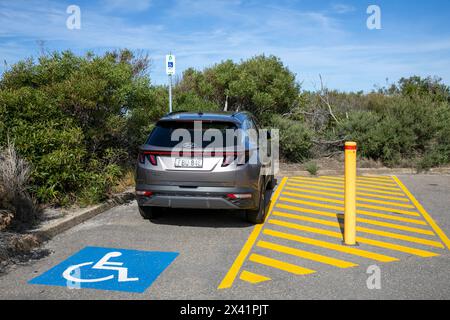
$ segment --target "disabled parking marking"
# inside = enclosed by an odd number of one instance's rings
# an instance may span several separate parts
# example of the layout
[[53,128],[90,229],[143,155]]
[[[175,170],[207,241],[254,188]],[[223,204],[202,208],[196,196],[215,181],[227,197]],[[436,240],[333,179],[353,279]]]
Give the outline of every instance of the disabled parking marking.
[[[345,269],[363,265],[360,260],[364,258],[385,263],[403,260],[403,255],[412,255],[424,258],[439,256],[439,250],[450,249],[450,240],[420,204],[397,177],[367,176],[357,178],[357,241],[362,247],[348,247],[342,245],[343,233],[344,205],[344,177],[284,177],[272,198],[269,211],[264,224],[256,226],[230,269],[218,287],[220,289],[230,288],[241,270],[239,279],[252,284],[276,279],[279,272],[286,272],[303,276],[320,271],[325,266]],[[352,257],[361,259],[356,262]],[[248,272],[248,267],[254,272]]]
[[130,292],[143,293],[156,279],[173,261],[179,254],[175,252],[160,252],[120,249],[97,247],[86,247],[59,264],[35,278],[29,281],[29,284],[56,286],[62,286],[71,289],[77,289],[86,288],[104,290],[125,291]]

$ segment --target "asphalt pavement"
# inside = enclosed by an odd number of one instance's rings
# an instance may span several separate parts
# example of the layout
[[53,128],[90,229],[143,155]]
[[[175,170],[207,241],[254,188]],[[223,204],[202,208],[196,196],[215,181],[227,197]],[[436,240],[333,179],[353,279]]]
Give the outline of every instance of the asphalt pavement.
[[[242,212],[187,210],[170,210],[156,220],[148,221],[141,218],[135,201],[111,209],[51,239],[44,246],[53,253],[43,259],[12,267],[7,274],[0,277],[0,299],[284,299],[450,299],[450,252],[444,235],[450,235],[450,176],[422,175],[398,176],[398,182],[391,176],[361,179],[358,221],[360,242],[358,247],[346,247],[341,244],[341,194],[340,177],[302,178],[291,177],[279,180],[280,184],[273,194],[270,215],[263,226],[256,227],[246,222]],[[143,293],[83,288],[72,288],[50,285],[30,284],[29,281],[64,261],[86,247],[97,247],[179,253]],[[379,270],[379,285],[373,286],[373,270]],[[130,267],[129,276],[134,273]]]

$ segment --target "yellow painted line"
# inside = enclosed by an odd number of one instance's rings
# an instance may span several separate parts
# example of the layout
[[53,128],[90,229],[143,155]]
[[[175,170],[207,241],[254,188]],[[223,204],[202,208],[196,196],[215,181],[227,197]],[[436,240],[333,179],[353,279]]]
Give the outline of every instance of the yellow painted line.
[[[325,202],[329,202],[339,204],[344,204],[344,200],[338,200],[327,198],[312,196],[302,194],[298,193],[287,192],[283,192],[282,194],[294,197],[315,200]],[[384,211],[399,213],[407,215],[411,215],[412,211],[407,211],[400,209],[384,207],[379,206],[375,206],[358,202],[357,207],[373,209],[377,210]],[[378,203],[383,204],[392,204],[392,203],[380,201],[375,202]],[[408,207],[409,208],[414,208],[414,206],[407,205],[403,205]],[[360,199],[362,198],[356,198],[358,199],[356,200]]]
[[281,232],[269,229],[266,229],[262,232],[267,235],[297,242],[315,246],[323,248],[341,252],[366,258],[377,261],[383,262],[387,262],[398,261],[398,259],[393,257],[388,256],[363,250],[357,248],[340,245],[333,243],[300,236]]
[[[357,179],[356,181],[356,185],[365,186],[389,190],[399,190],[396,184],[392,183],[386,184],[387,183],[372,182],[370,181]],[[334,179],[329,178],[325,179],[320,179],[320,180],[329,182],[338,183],[344,183],[344,179]]]
[[439,242],[432,240],[414,237],[401,234],[399,234],[378,230],[370,229],[363,227],[356,227],[356,231],[377,235],[392,238],[409,242],[417,243],[419,244],[431,246],[439,248],[444,248],[444,246]]
[[321,182],[316,178],[315,180],[301,179],[296,178],[292,178],[288,180],[299,183],[306,183],[315,185],[333,187],[338,188],[342,188],[343,185],[341,184],[334,184]]
[[[296,180],[300,180],[306,182],[310,182],[314,183],[319,182],[329,183],[333,183],[334,186],[343,186],[343,180],[339,180],[324,178],[304,178],[300,179],[296,178]],[[396,187],[381,186],[374,184],[363,182],[361,182],[357,180],[356,184],[357,186],[368,187],[376,189],[386,190],[393,191],[402,191],[394,184],[392,184]]]
[[[320,203],[306,201],[295,199],[290,198],[280,197],[280,200],[298,204],[300,204],[317,207],[330,209],[335,210],[343,211],[344,207],[329,205],[324,204]],[[420,214],[415,212],[404,211],[405,212],[400,212],[404,215],[421,217],[420,216]],[[375,209],[380,210],[375,206],[363,205],[358,205],[358,207],[362,207]],[[382,207],[384,209],[383,211],[393,212],[397,212],[400,213],[399,211],[403,211],[403,210],[393,209],[386,210],[386,208]],[[367,213],[367,211],[359,210],[356,211],[362,213]]]
[[[382,186],[393,187],[397,187],[397,184],[394,182],[393,181],[389,182],[382,182],[365,179],[359,177],[356,179],[357,183],[367,183],[372,184],[376,186]],[[344,178],[339,178],[335,177],[337,178],[325,178],[329,181],[344,182]]]
[[357,197],[356,200],[362,202],[367,202],[392,206],[406,208],[414,208],[414,206],[413,205],[397,203],[387,201],[371,199],[359,197]]
[[[360,214],[378,218],[389,219],[394,221],[398,221],[415,224],[419,225],[423,225],[427,226],[427,223],[425,221],[394,216],[377,213],[373,213],[369,212],[365,213],[362,213],[359,211],[356,212]],[[337,215],[334,213],[332,213],[321,211],[294,206],[279,203],[275,205],[278,208],[286,209],[294,211],[310,213],[317,214],[330,217]],[[342,216],[342,213],[336,213]],[[376,220],[371,220],[374,221]]]
[[330,257],[310,252],[302,250],[281,245],[265,241],[258,241],[257,245],[258,247],[286,254],[291,255],[309,260],[325,264],[334,266],[340,268],[348,268],[358,266],[357,264],[350,262]]
[[[393,181],[391,177],[392,176],[384,176],[386,177],[380,176],[359,176],[356,178],[363,179],[368,179],[372,181],[372,180],[376,181],[387,182],[391,182]],[[344,179],[344,177],[342,176],[324,176],[322,177],[329,178],[340,178]]]
[[[320,191],[317,191],[305,189],[293,187],[285,187],[285,190],[294,191],[313,194],[323,195],[331,197],[339,198],[340,199],[344,199],[344,195],[343,194],[339,194]],[[391,202],[380,200],[371,199],[367,198],[357,197],[356,200],[358,201],[376,203],[380,204],[396,206],[406,208],[415,208],[413,205],[393,202]],[[400,199],[401,201],[405,201],[409,202],[409,199],[403,198],[397,198],[395,199]],[[392,199],[392,197],[386,197],[384,198],[388,198]]]
[[335,227],[339,227],[339,223],[338,222],[320,219],[312,218],[310,217],[293,214],[275,211],[274,210],[273,215],[278,216],[304,221],[321,224],[321,225],[325,225]]
[[385,222],[381,221],[367,219],[361,218],[357,218],[357,221],[363,223],[379,226],[395,229],[400,230],[417,233],[421,234],[434,236],[435,235],[433,231],[429,230],[400,225]]
[[362,243],[369,245],[397,251],[422,257],[430,257],[439,256],[439,254],[432,252],[420,249],[413,248],[401,245],[385,242],[366,238],[360,237],[356,237],[357,242]]
[[416,206],[417,210],[421,213],[423,217],[433,229],[447,247],[449,250],[450,248],[450,240],[442,230],[435,222],[432,218],[424,208],[417,200],[401,181],[395,176],[393,176],[393,178],[406,195],[410,198],[411,202]]
[[[434,231],[417,228],[400,225],[379,221],[361,218],[355,218],[359,222],[379,226],[400,230],[417,233],[421,234],[434,236]],[[299,215],[281,212],[275,211],[274,210],[273,215],[286,217],[292,219],[305,221],[322,224],[330,226],[338,227],[343,225],[342,223],[340,224],[334,221],[328,221],[320,219],[316,219]],[[343,220],[345,215],[341,214],[335,214],[314,210],[307,210],[312,213],[333,218],[337,218]]]
[[256,284],[267,281],[271,280],[271,278],[264,276],[251,272],[245,270],[241,272],[240,277],[241,280],[254,284]]
[[278,269],[298,275],[304,275],[309,274],[317,272],[316,271],[295,265],[267,257],[257,254],[252,254],[249,258],[250,261],[261,264]]
[[[327,183],[323,183],[314,181],[309,181],[290,179],[290,181],[301,183],[304,185],[306,184],[310,187],[313,187],[310,185],[317,186],[334,187],[335,190],[343,190],[343,185],[339,185]],[[378,189],[376,188],[370,188],[363,186],[357,185],[357,191],[361,190],[364,191],[368,191],[382,194],[391,195],[403,196],[405,195],[401,192],[390,191]],[[399,189],[395,189],[400,191],[402,191]]]
[[409,199],[404,197],[397,197],[387,196],[372,194],[371,193],[357,192],[357,195],[372,197],[383,199],[394,200],[396,201],[409,202]]
[[[413,248],[406,246],[395,244],[382,241],[370,239],[362,237],[357,237],[357,241],[360,243],[364,243],[370,245],[393,250],[410,254],[423,257],[429,257],[438,256],[439,254],[432,252],[424,250]],[[271,219],[267,222],[270,224],[276,225],[296,230],[319,234],[340,239],[344,239],[341,233],[307,226],[300,225],[274,219]]]
[[328,188],[324,187],[314,186],[308,184],[294,183],[288,182],[287,184],[288,186],[301,187],[310,189],[321,190],[338,192],[344,193],[344,189],[342,188]]
[[[260,224],[255,226],[247,241],[241,250],[239,254],[233,263],[231,267],[219,285],[218,289],[223,289],[231,287],[238,273],[256,240],[260,233],[262,229],[264,224]],[[273,196],[266,219],[267,220],[287,180],[286,177],[282,179]]]
[[[331,195],[332,193],[317,191],[315,190],[323,190],[328,191],[339,192],[343,194],[338,196],[343,197],[344,190],[343,189],[339,189],[320,187],[311,186],[304,184],[297,184],[289,183],[288,181],[286,189],[291,190],[298,190],[304,192],[322,194],[327,195]],[[376,194],[361,192],[357,192],[357,195],[365,196],[383,199],[393,200],[405,202],[409,202],[410,200],[408,198],[404,197],[399,197],[385,196]],[[332,194],[337,196],[339,195],[337,194]]]
[[388,195],[404,196],[404,194],[402,192],[386,191],[370,188],[365,187],[361,187],[357,185],[357,191],[366,191],[383,194]]
[[[371,234],[379,235],[380,236],[393,238],[406,241],[413,242],[426,245],[438,247],[442,248],[443,247],[441,243],[432,240],[410,236],[384,231],[382,230],[366,228],[367,227],[356,226],[357,231],[366,233]],[[273,215],[292,219],[297,220],[310,222],[319,224],[338,228],[343,226],[344,224],[338,222],[314,218],[292,214],[287,213],[283,213],[275,211]]]

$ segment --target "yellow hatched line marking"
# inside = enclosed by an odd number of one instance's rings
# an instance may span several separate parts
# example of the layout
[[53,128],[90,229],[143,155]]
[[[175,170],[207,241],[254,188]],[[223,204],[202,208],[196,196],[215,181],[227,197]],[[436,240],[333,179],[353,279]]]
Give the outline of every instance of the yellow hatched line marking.
[[265,241],[258,241],[257,245],[258,247],[291,255],[313,261],[334,266],[340,268],[348,268],[358,266],[357,264],[350,262],[318,254],[302,250],[281,245]]
[[[370,188],[362,186],[357,185],[357,190],[367,191],[384,194],[391,195],[405,196],[404,195],[404,194],[400,192],[382,190],[375,188]],[[307,183],[309,187],[313,187],[308,184],[323,186],[333,187],[336,189],[334,190],[339,190],[339,191],[343,189],[343,185],[339,185],[327,183],[323,183],[314,181],[307,181],[291,179],[291,180],[295,182],[304,184]],[[399,189],[395,189],[400,191],[402,191]]]
[[251,254],[249,258],[250,261],[261,264],[278,269],[298,275],[304,275],[308,274],[315,273],[316,271],[295,265],[267,257],[262,255],[256,254]]
[[[281,197],[280,199],[281,201],[285,201],[293,203],[302,204],[316,207],[325,208],[335,210],[343,211],[344,207],[328,205],[324,204],[306,201],[289,198]],[[420,217],[420,214],[415,212],[410,212],[406,211],[402,213],[404,215]],[[367,214],[367,211],[360,210],[357,210],[357,213]],[[369,208],[373,208],[376,206],[365,206],[363,207]],[[394,210],[394,209],[390,210],[383,210],[386,211],[390,211],[394,212]],[[401,211],[399,210],[395,210],[396,211]]]
[[416,207],[423,217],[433,229],[447,247],[449,250],[450,248],[450,241],[449,239],[439,226],[437,225],[433,219],[424,208],[417,200],[401,181],[395,176],[393,176],[393,178],[406,195],[410,198],[411,201]]
[[[357,221],[363,223],[379,226],[400,230],[417,233],[421,234],[435,236],[434,232],[430,230],[426,230],[412,227],[404,226],[380,221],[361,218],[356,218]],[[338,222],[331,221],[331,222],[324,223],[325,220],[313,221],[317,219],[297,215],[288,213],[274,211],[273,214],[277,216],[281,216],[290,218],[298,220],[320,223],[326,225],[339,227],[339,225],[343,226],[343,223],[338,224]],[[345,216],[342,214],[333,214],[325,212],[314,210],[309,210],[313,213],[319,215],[336,218],[343,220]]]
[[[359,214],[380,218],[387,219],[415,224],[419,225],[423,225],[427,226],[427,223],[425,221],[414,219],[392,216],[384,214],[374,213],[361,213]],[[302,212],[317,214],[329,216],[331,215],[335,215],[334,213],[330,213],[301,207],[287,205],[278,203],[280,204],[276,204],[276,207],[279,208],[285,209]],[[338,213],[339,215],[343,215],[342,213]]]
[[[285,190],[295,191],[313,194],[324,195],[341,199],[345,199],[343,194],[338,194],[325,192],[321,191],[317,191],[305,189],[293,187],[285,187]],[[413,205],[397,203],[380,200],[376,200],[367,198],[357,197],[356,199],[357,201],[370,202],[383,204],[396,206],[401,207],[410,208],[414,208],[414,206]],[[399,200],[400,199],[400,201],[409,202],[409,200],[407,199],[390,197],[385,197],[383,198]]]
[[254,284],[255,284],[271,280],[271,278],[264,276],[251,272],[244,270],[243,270],[240,275],[240,279],[247,282]]
[[[410,254],[423,257],[427,257],[438,256],[439,254],[432,252],[405,246],[386,242],[377,240],[374,240],[362,237],[357,237],[357,241],[360,243],[364,243],[370,245],[393,250]],[[341,239],[343,238],[341,233],[322,229],[305,226],[297,224],[290,223],[273,219],[269,219],[268,223],[292,229],[318,234],[324,235],[336,238]]]
[[316,185],[332,187],[338,188],[342,188],[342,184],[336,184],[321,182],[317,178],[313,180],[309,179],[290,178],[289,180],[292,181],[299,183],[310,183]]
[[[299,181],[311,183],[322,183],[320,182],[328,183],[332,183],[334,187],[335,186],[339,187],[343,187],[344,182],[342,181],[338,181],[329,179],[321,178],[295,178],[294,181]],[[356,184],[357,188],[358,186],[369,187],[375,189],[385,190],[392,191],[402,191],[397,187],[393,187],[381,186],[363,182],[358,182],[357,180]]]
[[[344,200],[338,200],[327,198],[312,196],[307,195],[299,193],[285,192],[281,194],[294,197],[301,198],[316,200],[324,202],[329,202],[339,204],[344,204]],[[374,206],[369,204],[365,204],[358,202],[356,207],[368,208],[383,211],[393,212],[400,213],[408,215],[412,211],[407,211],[399,209],[376,206]],[[398,206],[409,208],[416,208],[410,205],[398,204],[389,202],[372,200],[376,203]],[[355,198],[359,201],[362,198]]]
[[358,256],[381,262],[387,262],[398,261],[398,259],[393,257],[388,256],[367,251],[351,247],[348,247],[324,241],[314,239],[291,234],[280,232],[270,229],[266,229],[262,232],[267,235],[297,242],[315,246],[323,248],[341,252]]
[[405,198],[403,198],[387,196],[378,195],[369,193],[358,192],[356,193],[357,195],[373,197],[384,199],[400,201],[405,202],[409,202],[409,199]]
[[[442,243],[431,240],[409,236],[401,234],[394,233],[381,230],[373,229],[357,226],[356,230],[361,232],[378,235],[380,236],[393,238],[406,241],[438,247],[442,248]],[[273,215],[292,219],[297,220],[310,222],[319,224],[338,228],[344,225],[343,223],[314,218],[292,214],[278,212],[274,212]]]
[[[381,186],[394,187],[398,187],[396,186],[398,185],[393,182],[388,182],[390,183],[385,182],[381,182],[364,179],[361,179],[359,176],[356,180],[356,182],[372,184],[375,186]],[[323,178],[326,179],[328,181],[334,181],[342,183],[344,183],[344,178],[339,178],[335,177],[337,178]],[[318,179],[322,180],[321,178]]]
[[433,231],[417,228],[399,225],[385,222],[367,219],[361,218],[359,218],[355,219],[359,222],[373,225],[385,227],[395,229],[406,231],[413,232],[421,234],[434,236],[435,235]]
[[[401,234],[389,232],[381,230],[373,229],[357,226],[355,231],[359,231],[371,234],[402,240],[424,244],[441,248],[442,244],[438,242],[426,239],[408,236]],[[312,218],[289,213],[285,213],[276,211],[273,214],[276,216],[288,218],[296,220],[305,221],[320,224],[326,226],[338,228],[345,225],[342,223],[320,219]]]
[[[396,184],[392,183],[387,184],[383,183],[373,182],[365,180],[361,180],[358,177],[355,184],[359,185],[363,185],[370,186],[376,188],[378,187],[381,188],[389,190],[394,189],[392,188],[398,189]],[[317,178],[317,180],[322,181],[342,184],[344,183],[344,179],[326,178]]]
[[312,189],[330,191],[339,192],[343,193],[345,189],[341,188],[329,188],[316,186],[312,186],[308,184],[296,183],[288,182],[287,185],[289,186],[309,188]]
[[366,233],[378,235],[380,236],[392,238],[409,242],[417,243],[419,244],[431,246],[439,248],[444,248],[444,246],[439,242],[431,240],[420,238],[403,235],[379,230],[370,229],[363,227],[358,227],[357,225],[356,230],[358,231]]
[[[356,178],[361,179],[366,179],[372,181],[390,182],[394,181],[393,180],[391,176],[385,176],[387,177],[379,176],[359,176]],[[344,179],[344,177],[342,176],[322,176],[325,178],[339,178]]]
[[[223,289],[231,287],[238,273],[255,242],[262,229],[264,224],[259,224],[261,225],[256,225],[239,254],[235,260],[227,273],[219,285],[218,289]],[[286,177],[282,179],[273,196],[266,219],[267,220],[274,206],[277,201],[280,194],[288,178]]]
[[357,184],[357,191],[359,190],[373,192],[382,194],[391,195],[404,196],[404,194],[400,192],[387,191],[377,190],[372,188],[360,187]]
[[[343,188],[339,189],[322,187],[315,186],[311,186],[306,184],[297,184],[288,182],[287,185],[290,186],[295,187],[299,187],[308,188],[303,190],[311,189],[311,191],[307,191],[312,193],[316,191],[313,190],[321,190],[339,192],[343,194],[344,192]],[[396,197],[386,196],[375,194],[361,192],[357,192],[357,195],[367,196],[379,198],[384,199],[396,200],[399,201],[408,202],[411,201],[407,198],[402,198]],[[387,193],[390,194],[392,193]]]

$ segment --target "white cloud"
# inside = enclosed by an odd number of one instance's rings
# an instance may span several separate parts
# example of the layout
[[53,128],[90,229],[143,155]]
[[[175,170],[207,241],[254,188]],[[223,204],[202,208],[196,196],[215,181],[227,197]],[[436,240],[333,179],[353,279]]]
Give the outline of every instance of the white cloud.
[[127,0],[102,0],[103,5],[110,11],[115,10],[119,10],[127,12],[132,12],[136,11],[138,12],[145,11],[150,8],[151,4],[152,4],[152,0],[135,0],[131,1]]
[[350,5],[339,3],[341,4],[334,4],[332,7],[335,12],[339,14],[343,14],[355,11],[356,9],[356,8]]

